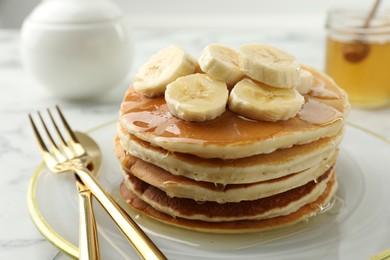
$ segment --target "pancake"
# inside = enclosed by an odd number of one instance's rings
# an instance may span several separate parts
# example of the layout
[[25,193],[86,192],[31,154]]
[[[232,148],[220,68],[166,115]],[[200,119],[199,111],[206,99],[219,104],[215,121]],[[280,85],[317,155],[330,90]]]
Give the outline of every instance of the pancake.
[[177,152],[173,153],[152,145],[126,132],[125,129],[119,126],[118,133],[121,142],[120,147],[128,153],[143,160],[156,165],[175,175],[184,176],[199,181],[211,182],[225,185],[229,184],[250,183],[268,180],[282,177],[294,173],[304,171],[319,164],[333,155],[336,148],[342,139],[343,131],[332,137],[328,137],[303,145],[295,145],[291,148],[281,149],[269,154],[263,154],[237,159],[225,160],[217,158],[207,159],[198,157],[194,155]]
[[287,215],[297,210],[303,206],[318,199],[321,194],[326,190],[327,184],[334,174],[333,167],[315,181],[312,181],[302,186],[268,197],[250,201],[219,203],[210,201],[200,202],[191,199],[170,197],[166,193],[155,187],[137,178],[129,173],[127,174],[128,180],[125,184],[127,188],[133,192],[134,194],[157,210],[176,217],[214,222],[256,219],[262,219],[285,215]]
[[[145,182],[165,192],[170,197],[189,198],[198,201],[215,201],[219,203],[232,202],[238,202],[244,200],[253,200],[271,196],[303,185],[318,178],[322,175],[331,167],[335,164],[337,153],[335,153],[330,157],[323,160],[323,162],[303,171],[290,174],[284,177],[276,178],[271,180],[258,182],[247,184],[231,184],[223,185],[209,182],[197,181],[181,176],[176,176],[161,168],[124,152],[117,139],[115,147],[117,156],[120,161],[125,174],[132,175]],[[124,183],[128,183],[127,178]]]
[[177,216],[173,216],[162,212],[156,209],[136,195],[123,184],[121,185],[120,192],[123,199],[132,207],[138,211],[152,218],[170,225],[197,231],[213,233],[240,233],[257,232],[284,227],[295,224],[314,216],[330,203],[332,197],[337,189],[337,183],[335,178],[332,173],[332,176],[328,182],[324,191],[316,200],[306,204],[290,214],[258,220],[248,220],[248,219],[236,221],[224,221],[214,222],[190,219],[182,218]]
[[325,90],[334,94],[323,97],[310,92],[305,97],[305,103],[297,116],[284,121],[270,122],[250,120],[234,113],[228,109],[219,117],[210,121],[193,123],[176,118],[169,111],[164,96],[149,98],[136,91],[132,87],[126,92],[125,97],[121,105],[119,123],[130,133],[143,140],[168,151],[192,154],[204,158],[212,158],[233,159],[247,157],[258,154],[270,153],[278,149],[291,147],[296,144],[310,143],[324,137],[328,137],[336,135],[344,125],[343,119],[348,109],[348,103],[346,93],[336,85],[333,80],[321,73],[310,69],[317,81],[322,81]]
[[[120,188],[120,195],[131,207],[156,220],[179,227],[211,233],[232,233],[255,232],[288,226],[316,215],[328,206],[338,186],[335,174],[335,166],[338,154],[338,148],[344,133],[344,119],[349,109],[347,94],[327,75],[306,66],[299,66],[309,72],[309,78],[301,77],[300,86],[309,89],[302,97],[295,85],[290,89],[276,90],[274,85],[258,89],[257,83],[245,89],[237,96],[234,90],[242,86],[238,83],[231,88],[201,70],[184,75],[177,75],[181,68],[165,69],[168,64],[158,66],[152,62],[146,66],[151,74],[142,74],[154,84],[144,86],[147,90],[157,88],[162,90],[150,96],[144,89],[129,87],[120,106],[117,133],[114,142],[116,155],[121,165],[124,178]],[[217,90],[231,91],[226,100],[222,99]],[[172,77],[167,84],[161,71],[165,71]],[[297,76],[299,65],[289,76]],[[177,58],[176,54],[165,54],[172,58]],[[282,77],[286,76],[285,71],[280,71]],[[243,85],[248,76],[243,75]],[[238,62],[238,70],[243,69]]]

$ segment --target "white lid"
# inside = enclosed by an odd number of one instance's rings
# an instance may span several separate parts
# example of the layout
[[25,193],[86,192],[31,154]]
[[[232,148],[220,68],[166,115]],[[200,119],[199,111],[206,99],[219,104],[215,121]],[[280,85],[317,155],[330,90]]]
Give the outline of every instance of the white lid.
[[75,24],[90,23],[111,21],[120,18],[122,15],[122,11],[113,3],[107,0],[44,0],[33,10],[28,19],[35,22],[53,23],[62,24]]

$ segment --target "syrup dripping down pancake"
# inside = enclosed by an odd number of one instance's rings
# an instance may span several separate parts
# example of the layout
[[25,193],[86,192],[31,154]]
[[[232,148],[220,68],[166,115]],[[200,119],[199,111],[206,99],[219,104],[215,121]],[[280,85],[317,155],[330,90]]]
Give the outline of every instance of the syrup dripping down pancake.
[[314,216],[318,212],[320,212],[320,205],[327,205],[331,200],[337,189],[337,183],[334,177],[328,183],[325,191],[314,201],[305,205],[289,215],[282,216],[259,220],[245,220],[235,221],[213,222],[187,219],[178,217],[174,217],[157,210],[141,199],[132,192],[123,184],[121,185],[120,190],[121,195],[127,204],[143,214],[161,222],[178,227],[204,232],[213,233],[221,233],[225,234],[232,233],[244,233],[257,232],[290,226]]
[[278,149],[291,147],[292,145],[312,142],[322,138],[336,135],[344,125],[343,119],[348,109],[347,97],[344,91],[337,86],[332,79],[312,69],[311,71],[317,80],[323,81],[325,89],[334,93],[334,97],[325,97],[310,96],[310,92],[305,98],[306,102],[298,115],[288,120],[275,122],[270,122],[250,120],[234,113],[228,109],[219,117],[211,121],[192,123],[174,117],[169,111],[163,96],[152,98],[148,98],[131,88],[127,92],[121,106],[119,122],[128,132],[145,141],[169,151],[174,152],[189,153],[204,158],[215,158],[232,159],[241,158],[264,153],[270,153]]
[[[295,145],[291,148],[281,149],[269,154],[263,154],[237,159],[225,160],[217,158],[206,159],[189,154],[175,152],[173,153],[152,145],[134,136],[127,133],[124,128],[119,127],[118,134],[120,141],[120,145],[117,136],[115,140],[116,151],[120,151],[125,150],[125,152],[160,167],[173,174],[186,177],[198,181],[203,181],[216,183],[224,185],[229,184],[251,183],[279,178],[294,173],[303,171],[316,166],[328,158],[332,157],[343,136],[343,131],[332,137],[326,137],[310,143],[301,145]],[[122,156],[117,155],[119,159]]]
[[127,189],[131,190],[134,194],[157,210],[175,217],[213,222],[218,222],[242,220],[256,220],[270,218],[290,214],[307,204],[317,200],[326,189],[328,181],[332,179],[334,174],[333,167],[316,180],[296,188],[268,197],[250,201],[219,203],[211,201],[198,202],[191,199],[171,197],[161,190],[143,181],[128,173],[125,183]]
[[238,202],[244,200],[253,200],[277,194],[302,185],[318,178],[326,172],[329,168],[335,164],[337,153],[333,153],[330,157],[317,164],[312,167],[300,172],[294,172],[286,176],[263,181],[245,184],[232,184],[222,185],[219,183],[214,183],[194,180],[186,177],[174,175],[167,171],[155,165],[142,160],[124,152],[122,147],[118,144],[118,138],[116,141],[115,149],[118,158],[121,162],[124,173],[131,174],[145,182],[162,190],[171,197],[189,198],[198,201],[215,201],[220,203],[231,202]]

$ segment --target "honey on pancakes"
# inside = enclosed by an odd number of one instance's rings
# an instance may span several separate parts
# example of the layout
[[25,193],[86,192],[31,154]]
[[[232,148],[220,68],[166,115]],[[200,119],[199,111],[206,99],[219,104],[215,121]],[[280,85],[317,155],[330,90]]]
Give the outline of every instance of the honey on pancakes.
[[277,135],[287,135],[291,133],[299,131],[303,132],[318,129],[323,125],[336,123],[336,121],[343,120],[345,101],[340,91],[334,82],[312,70],[313,75],[319,80],[324,81],[324,92],[331,92],[335,95],[330,95],[324,96],[318,95],[319,90],[306,96],[306,102],[298,116],[285,121],[271,122],[251,120],[236,114],[227,109],[221,116],[213,120],[199,123],[188,122],[177,118],[171,115],[165,102],[164,96],[149,98],[131,88],[126,92],[126,97],[121,107],[121,115],[126,122],[136,128],[137,131],[150,134],[155,137],[161,137],[168,138],[172,141],[192,143],[200,143],[204,145],[213,144],[223,145],[232,143],[243,144],[267,139]]

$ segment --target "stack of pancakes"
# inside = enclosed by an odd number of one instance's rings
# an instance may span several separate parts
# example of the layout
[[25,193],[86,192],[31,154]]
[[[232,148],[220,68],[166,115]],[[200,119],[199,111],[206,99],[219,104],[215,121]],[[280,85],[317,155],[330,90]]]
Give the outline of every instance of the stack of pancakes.
[[133,87],[129,88],[121,105],[115,147],[116,154],[121,164],[125,177],[120,189],[121,195],[131,207],[152,218],[172,225],[194,230],[216,233],[237,233],[261,231],[290,225],[314,216],[329,203],[337,188],[334,166],[337,158],[338,148],[344,129],[344,117],[348,109],[347,95],[329,77],[312,69],[308,68],[314,76],[315,82],[320,83],[321,88],[313,89],[305,97],[305,104],[296,116],[285,121],[271,122],[251,120],[227,110],[215,120],[194,123],[177,118],[170,113],[163,96],[149,98],[136,91]]

